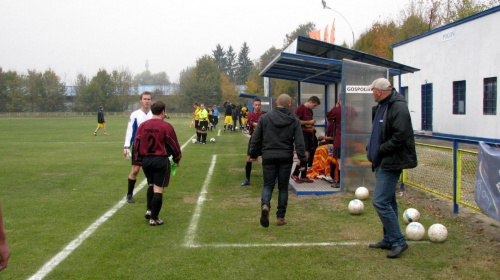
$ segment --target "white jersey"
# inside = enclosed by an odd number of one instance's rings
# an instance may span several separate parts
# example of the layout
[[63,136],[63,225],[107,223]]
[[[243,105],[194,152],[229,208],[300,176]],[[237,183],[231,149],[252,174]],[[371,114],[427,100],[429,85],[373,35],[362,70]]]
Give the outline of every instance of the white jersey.
[[140,124],[152,118],[152,114],[151,111],[145,112],[147,113],[144,112],[140,109],[139,109],[131,113],[126,132],[125,139],[124,147],[131,147],[132,143],[134,142],[137,130]]

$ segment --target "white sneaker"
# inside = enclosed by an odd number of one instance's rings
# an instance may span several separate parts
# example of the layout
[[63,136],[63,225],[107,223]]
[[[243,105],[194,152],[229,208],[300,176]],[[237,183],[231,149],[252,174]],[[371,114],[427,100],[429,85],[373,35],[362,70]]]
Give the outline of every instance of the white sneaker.
[[149,222],[150,226],[154,226],[163,225],[164,222],[160,219],[150,219]]
[[145,214],[145,219],[149,219],[147,220],[151,219],[151,210],[147,210]]

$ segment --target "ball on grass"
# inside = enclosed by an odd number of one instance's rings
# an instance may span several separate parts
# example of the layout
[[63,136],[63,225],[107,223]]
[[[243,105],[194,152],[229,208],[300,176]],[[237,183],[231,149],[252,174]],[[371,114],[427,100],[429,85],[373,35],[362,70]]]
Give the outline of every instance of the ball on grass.
[[355,197],[360,200],[364,200],[368,198],[369,196],[369,191],[366,187],[362,186],[360,187],[358,187],[355,192]]
[[403,218],[406,224],[408,224],[412,222],[418,222],[420,218],[420,214],[419,211],[414,208],[409,208],[405,210],[403,214]]
[[428,230],[428,235],[429,239],[433,242],[439,242],[437,243],[443,242],[447,239],[448,233],[447,229],[444,225],[440,224],[437,223],[430,226]]
[[357,215],[362,213],[364,209],[364,204],[361,200],[357,199],[354,199],[350,201],[348,207],[350,213],[354,215]]
[[425,227],[421,224],[418,222],[412,222],[408,224],[406,228],[406,237],[407,239],[417,241],[422,240],[425,235]]
[[197,140],[193,138],[192,141],[193,144],[197,142]]
[[210,142],[215,143],[215,138],[210,138]]

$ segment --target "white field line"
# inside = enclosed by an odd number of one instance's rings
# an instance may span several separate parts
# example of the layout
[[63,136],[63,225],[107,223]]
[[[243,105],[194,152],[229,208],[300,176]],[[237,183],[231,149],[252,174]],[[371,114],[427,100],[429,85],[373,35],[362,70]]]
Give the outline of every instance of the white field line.
[[219,129],[217,135],[218,136],[220,136],[221,129]]
[[194,240],[196,236],[196,232],[201,214],[203,202],[205,201],[209,182],[210,182],[212,176],[216,161],[218,155],[213,155],[211,163],[201,191],[199,196],[197,202],[196,208],[191,220],[185,239],[185,246],[190,247],[195,245]]
[[[68,244],[62,251],[57,254],[33,275],[28,280],[41,280],[48,274],[68,256],[84,242],[88,237],[92,235],[94,231],[116,213],[126,202],[126,196],[121,200],[111,209],[99,218],[75,239]],[[147,184],[147,180],[145,178],[134,190],[134,195],[141,190]],[[191,140],[194,136],[186,142],[180,147],[182,151],[186,145],[191,142]]]
[[[240,244],[236,243],[230,244],[216,244],[218,243],[210,244],[197,244],[185,245],[186,247],[195,248],[204,248],[202,247],[209,248],[238,248],[261,247],[305,247],[326,246],[330,246],[334,247],[337,246],[362,246],[368,248],[368,243],[377,243],[375,242],[321,242],[317,243],[267,243],[257,244],[259,243],[251,244]],[[415,242],[411,241],[407,241],[407,243],[412,244],[429,244],[429,241],[419,241]]]

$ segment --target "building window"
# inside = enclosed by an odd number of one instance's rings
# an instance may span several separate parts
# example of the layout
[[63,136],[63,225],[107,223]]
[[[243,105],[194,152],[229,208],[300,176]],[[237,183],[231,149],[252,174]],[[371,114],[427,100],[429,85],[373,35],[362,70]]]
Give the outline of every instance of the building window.
[[465,109],[466,95],[466,81],[457,81],[453,82],[453,114],[464,114],[466,113]]
[[433,129],[433,85],[432,83],[429,83],[421,85],[421,108],[422,112],[421,117],[422,115],[421,122],[421,129],[425,131],[432,131]]
[[497,101],[497,77],[494,77],[490,78],[485,78],[484,80],[483,113],[485,115],[496,115]]

